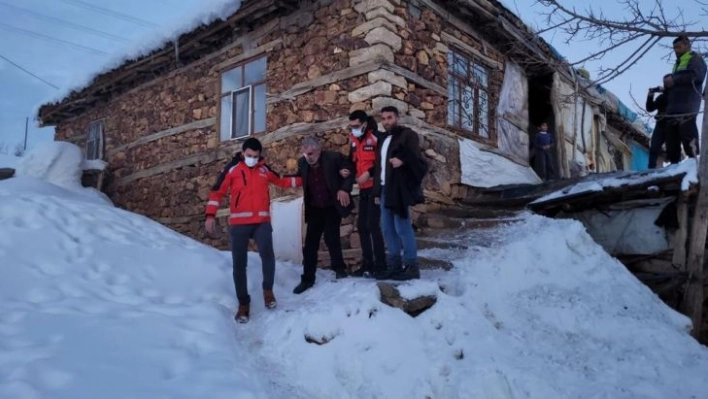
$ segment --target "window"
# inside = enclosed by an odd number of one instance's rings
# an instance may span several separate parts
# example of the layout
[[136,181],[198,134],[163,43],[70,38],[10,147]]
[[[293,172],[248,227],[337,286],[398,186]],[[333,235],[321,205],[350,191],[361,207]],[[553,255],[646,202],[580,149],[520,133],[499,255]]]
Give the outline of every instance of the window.
[[86,159],[91,160],[98,159],[102,159],[103,155],[103,141],[104,125],[103,121],[95,121],[90,124],[86,142]]
[[451,50],[448,53],[448,116],[447,121],[449,125],[470,133],[475,136],[491,140],[490,132],[489,93],[488,68],[468,57]]
[[267,61],[265,56],[224,72],[221,76],[220,135],[222,140],[239,139],[257,133],[264,132],[266,128],[266,83]]

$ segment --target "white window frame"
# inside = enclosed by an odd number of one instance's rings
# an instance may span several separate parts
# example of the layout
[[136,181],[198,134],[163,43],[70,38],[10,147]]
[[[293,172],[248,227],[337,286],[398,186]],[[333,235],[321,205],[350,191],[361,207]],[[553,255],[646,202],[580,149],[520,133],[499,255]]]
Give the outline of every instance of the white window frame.
[[[224,91],[222,86],[219,98],[219,121],[220,137],[222,141],[243,140],[255,134],[265,132],[266,130],[255,132],[255,96],[255,87],[263,85],[267,88],[267,81],[264,77],[264,80],[248,84],[230,91]],[[243,135],[235,136],[234,127],[234,109],[236,96],[245,92],[247,92],[249,101],[248,112],[247,134]],[[258,61],[264,57],[266,62],[265,72],[267,75],[267,56],[262,56],[241,64],[236,65],[222,71],[222,75],[231,71],[237,68],[241,68],[242,83],[243,84],[246,66],[252,62]],[[225,135],[225,132],[221,131],[223,127],[221,123],[225,111],[229,112],[229,133]],[[225,110],[222,105],[222,100],[227,97],[230,97],[231,103],[231,109]],[[262,106],[267,108],[267,99]]]
[[[99,159],[103,159],[104,151],[103,145],[104,141],[104,134],[105,126],[103,121],[99,120],[90,123],[86,138],[86,159],[89,160]],[[94,155],[93,148],[95,142],[95,153]]]

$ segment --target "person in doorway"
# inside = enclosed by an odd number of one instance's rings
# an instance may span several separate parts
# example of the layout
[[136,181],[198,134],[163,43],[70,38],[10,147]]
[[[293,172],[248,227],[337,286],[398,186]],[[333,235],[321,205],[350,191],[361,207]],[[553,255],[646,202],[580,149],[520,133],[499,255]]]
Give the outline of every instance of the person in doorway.
[[[298,170],[295,176],[303,178],[306,231],[305,244],[303,248],[303,273],[300,284],[293,290],[294,294],[301,294],[314,285],[318,260],[318,251],[322,234],[330,255],[331,269],[335,272],[337,279],[346,277],[345,265],[341,246],[340,229],[342,219],[350,214],[354,206],[350,197],[354,181],[353,166],[342,153],[330,151],[324,151],[319,140],[313,136],[304,139],[301,146],[303,156],[298,160]],[[340,175],[342,168],[350,171],[349,177],[345,178]]]
[[260,141],[254,138],[249,138],[242,144],[242,149],[221,172],[210,192],[206,209],[205,230],[212,235],[216,232],[216,222],[215,217],[223,197],[229,193],[230,199],[229,234],[233,265],[233,278],[239,305],[235,318],[238,323],[247,323],[250,317],[250,298],[247,281],[247,256],[249,240],[254,238],[261,259],[263,278],[262,285],[265,307],[272,310],[277,304],[273,291],[275,264],[270,213],[269,183],[284,187],[302,186],[302,179],[295,177],[283,178],[269,168],[265,159],[261,157],[262,145]]
[[386,130],[386,134],[377,152],[374,175],[374,201],[380,204],[383,231],[387,248],[387,271],[377,276],[378,279],[410,280],[420,278],[415,234],[413,228],[410,207],[423,202],[422,181],[429,167],[422,157],[417,133],[398,124],[399,118],[398,109],[392,106],[382,108],[381,112],[382,122]]
[[[380,225],[380,207],[375,203],[373,194],[374,174],[377,144],[382,133],[378,131],[377,124],[373,117],[369,117],[363,110],[357,110],[349,115],[349,126],[351,130],[349,159],[355,166],[355,177],[359,187],[359,201],[357,221],[357,226],[362,252],[362,267],[352,273],[353,276],[362,277],[373,277],[383,272],[386,268],[384,240]],[[344,168],[341,173],[344,178],[349,177],[349,170]]]
[[666,121],[665,125],[667,145],[667,155],[670,162],[674,164],[681,161],[681,144],[686,155],[691,158],[695,158],[699,152],[698,129],[696,123],[696,118],[700,108],[706,71],[706,64],[702,55],[691,50],[691,42],[687,36],[679,36],[672,42],[677,59],[671,74],[664,79],[664,87],[669,90],[667,94]]
[[[666,142],[666,120],[665,115],[667,104],[667,90],[663,87],[656,87],[649,89],[646,101],[646,109],[649,113],[656,111],[655,119],[656,121],[654,129],[651,136],[649,155],[648,168],[653,169],[658,167],[657,163],[663,148]],[[666,80],[670,75],[665,75],[663,80]],[[655,98],[656,92],[660,94]]]
[[539,124],[537,133],[534,144],[536,169],[539,176],[544,182],[553,178],[554,171],[551,150],[554,143],[553,137],[548,131],[548,126],[546,122]]

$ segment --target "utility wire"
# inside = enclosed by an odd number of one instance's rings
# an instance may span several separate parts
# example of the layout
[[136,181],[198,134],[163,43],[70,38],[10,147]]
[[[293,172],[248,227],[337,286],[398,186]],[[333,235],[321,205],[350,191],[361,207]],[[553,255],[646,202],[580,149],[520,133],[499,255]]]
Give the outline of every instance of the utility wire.
[[0,58],[24,72],[31,76],[52,87],[56,89],[59,89],[59,87],[44,79],[35,74],[16,63],[1,54],[0,53]]
[[89,10],[116,18],[149,28],[157,27],[157,25],[148,21],[135,17],[108,9],[104,7],[97,6],[80,0],[61,0],[65,3],[71,4],[77,7]]
[[36,18],[51,21],[61,25],[68,26],[80,31],[82,31],[106,38],[125,43],[129,42],[129,40],[122,37],[81,25],[65,20],[46,15],[44,14],[2,2],[0,2],[0,6],[8,8],[27,15],[30,15]]
[[79,44],[45,35],[35,32],[7,25],[0,23],[0,29],[3,29],[20,33],[53,42],[67,45],[89,52],[96,54],[103,55],[109,55],[105,52],[91,47],[84,46]]

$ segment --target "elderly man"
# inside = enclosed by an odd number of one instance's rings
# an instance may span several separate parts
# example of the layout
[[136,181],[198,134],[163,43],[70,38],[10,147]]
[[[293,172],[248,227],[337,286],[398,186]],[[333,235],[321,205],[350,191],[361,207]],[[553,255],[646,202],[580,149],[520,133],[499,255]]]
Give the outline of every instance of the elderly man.
[[[323,150],[320,141],[314,137],[307,137],[301,144],[302,157],[298,161],[298,170],[295,176],[302,177],[304,193],[306,231],[305,244],[303,250],[303,273],[300,284],[293,290],[294,294],[300,294],[314,286],[318,259],[318,251],[323,233],[325,243],[329,251],[332,270],[336,273],[337,278],[346,277],[345,266],[341,245],[340,234],[341,219],[351,213],[353,206],[350,196],[354,180],[353,165],[342,153]],[[347,169],[351,171],[350,176],[345,178],[340,175],[341,169]]]

